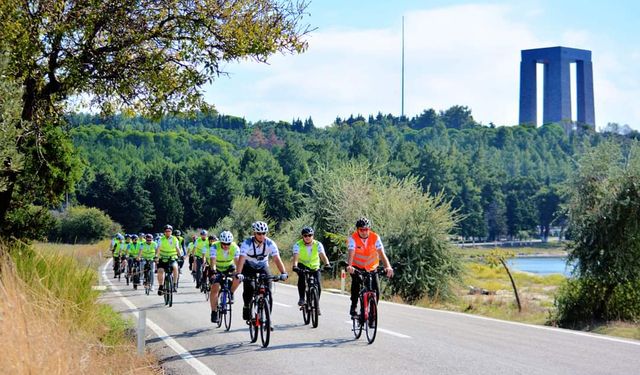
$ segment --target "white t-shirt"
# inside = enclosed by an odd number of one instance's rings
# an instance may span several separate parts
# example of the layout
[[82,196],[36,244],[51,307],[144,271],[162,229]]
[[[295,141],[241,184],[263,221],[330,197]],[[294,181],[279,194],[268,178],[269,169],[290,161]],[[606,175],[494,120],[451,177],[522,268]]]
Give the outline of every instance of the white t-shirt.
[[[348,251],[355,251],[356,243],[355,245],[355,241],[351,235],[348,239]],[[378,250],[384,251],[384,247],[381,241],[381,237],[379,235],[378,238],[375,244],[375,248]],[[369,238],[365,239],[361,238],[361,239],[365,245],[369,239]]]
[[260,269],[268,266],[268,256],[279,256],[279,251],[275,242],[269,238],[265,236],[263,243],[259,246],[254,245],[253,237],[250,237],[242,242],[240,249],[240,256],[245,256],[245,263],[247,263],[253,268]]

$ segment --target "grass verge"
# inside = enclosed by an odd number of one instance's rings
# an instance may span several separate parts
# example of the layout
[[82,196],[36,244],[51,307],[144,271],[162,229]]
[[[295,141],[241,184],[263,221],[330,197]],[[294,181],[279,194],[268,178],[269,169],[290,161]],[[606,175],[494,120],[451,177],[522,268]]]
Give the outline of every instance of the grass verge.
[[97,302],[98,294],[90,288],[98,281],[96,271],[72,257],[56,251],[36,250],[27,244],[15,243],[10,246],[0,243],[0,340],[12,344],[6,345],[0,360],[0,368],[9,373],[94,373],[106,374],[127,373],[155,374],[159,372],[155,359],[150,355],[138,357],[131,337],[125,334],[130,325],[109,307]]

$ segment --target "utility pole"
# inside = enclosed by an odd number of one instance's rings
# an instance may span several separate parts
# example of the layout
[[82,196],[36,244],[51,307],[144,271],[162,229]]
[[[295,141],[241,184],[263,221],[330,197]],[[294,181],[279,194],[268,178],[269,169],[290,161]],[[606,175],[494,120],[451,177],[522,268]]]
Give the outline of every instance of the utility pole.
[[401,84],[401,118],[404,118],[404,15],[402,18],[402,53]]

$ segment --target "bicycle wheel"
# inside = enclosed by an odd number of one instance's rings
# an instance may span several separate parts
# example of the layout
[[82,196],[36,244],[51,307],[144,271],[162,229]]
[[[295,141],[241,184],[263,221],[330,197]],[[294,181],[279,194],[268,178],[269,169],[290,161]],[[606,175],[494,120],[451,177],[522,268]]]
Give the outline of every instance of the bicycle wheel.
[[256,302],[255,300],[251,302],[251,318],[249,322],[249,324],[250,342],[253,343],[257,341],[258,335],[258,323],[259,325],[258,316],[258,311]]
[[169,294],[169,307],[172,307],[173,299],[173,289],[174,283],[172,274],[169,274],[169,283],[170,287]]
[[221,291],[218,296],[217,313],[218,315],[217,328],[220,328],[222,325],[223,316],[224,312],[224,307],[226,303],[225,299],[226,297],[224,291]]
[[262,344],[264,348],[268,347],[270,339],[271,326],[270,315],[270,310],[263,301],[263,305],[258,308],[259,312],[260,320],[260,333]]
[[318,301],[319,297],[318,294],[318,290],[314,287],[313,287],[310,294],[311,298],[309,302],[308,302],[311,318],[312,326],[313,328],[317,328],[319,322],[318,311]]
[[367,307],[368,312],[364,315],[367,317],[367,321],[364,323],[366,335],[369,344],[373,343],[376,337],[377,329],[377,304],[375,298],[375,294],[369,294],[368,297],[369,299]]
[[361,311],[359,315],[354,317],[353,315],[352,318],[352,324],[353,328],[352,328],[355,339],[359,339],[362,333],[363,328],[362,323],[364,314],[361,307],[363,304],[363,299],[364,298],[360,297],[359,302],[359,306],[358,306],[356,311]]
[[118,261],[119,262],[117,268],[117,276],[119,282],[121,279],[122,270],[121,263],[122,262]]
[[[228,292],[227,295],[226,301],[222,311],[223,311],[224,316],[225,330],[229,331],[231,326],[232,310],[232,305],[230,299],[230,292]],[[220,311],[220,306],[218,308]]]
[[307,325],[309,324],[311,319],[311,315],[309,306],[310,302],[310,294],[308,290],[307,289],[306,296],[307,298],[304,305],[301,306],[300,309],[302,311],[303,319],[304,324]]
[[163,294],[165,305],[169,305],[169,295],[171,291],[171,283],[169,277],[166,273],[166,270],[165,273],[163,286],[164,290],[163,289]]

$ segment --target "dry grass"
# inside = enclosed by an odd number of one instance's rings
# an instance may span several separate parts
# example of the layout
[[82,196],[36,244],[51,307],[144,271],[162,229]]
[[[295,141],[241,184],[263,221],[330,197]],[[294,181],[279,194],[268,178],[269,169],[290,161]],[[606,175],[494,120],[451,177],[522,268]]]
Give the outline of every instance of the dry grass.
[[[74,285],[74,281],[83,280],[88,271],[75,262],[76,269],[70,269],[65,273],[69,276],[70,284],[57,285],[64,282],[64,278],[59,278],[60,270],[53,272],[46,265],[73,267],[63,259],[70,259],[62,255],[24,257],[25,261],[12,262],[14,256],[0,258],[0,341],[4,343],[0,363],[3,373],[18,374],[120,374],[125,373],[156,374],[160,372],[155,359],[150,355],[138,357],[132,340],[124,335],[126,327],[119,315],[106,306],[95,303],[96,294],[84,292],[91,285]],[[39,278],[34,278],[33,273],[25,272],[25,266],[29,269],[38,270]]]

